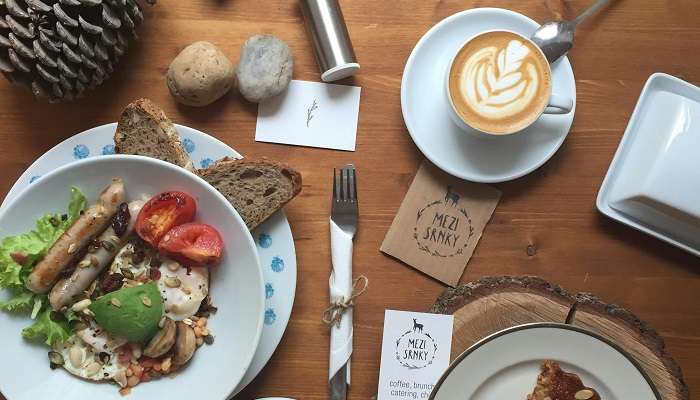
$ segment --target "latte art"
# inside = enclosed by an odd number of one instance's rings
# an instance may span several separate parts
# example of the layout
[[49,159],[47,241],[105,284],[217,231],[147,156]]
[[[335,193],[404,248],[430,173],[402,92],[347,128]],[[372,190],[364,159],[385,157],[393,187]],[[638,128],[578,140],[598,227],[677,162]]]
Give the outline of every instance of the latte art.
[[511,40],[506,47],[501,49],[492,46],[484,48],[472,54],[467,60],[462,73],[462,91],[469,106],[484,117],[497,118],[505,118],[518,114],[531,104],[537,93],[537,89],[540,84],[537,72],[528,58],[530,51],[524,43],[518,40]]
[[471,126],[488,133],[501,134],[513,133],[532,123],[546,107],[551,89],[551,79],[548,62],[533,43],[514,33],[505,31],[494,31],[485,33],[471,40],[460,50],[451,66],[449,77],[449,94],[456,112]]

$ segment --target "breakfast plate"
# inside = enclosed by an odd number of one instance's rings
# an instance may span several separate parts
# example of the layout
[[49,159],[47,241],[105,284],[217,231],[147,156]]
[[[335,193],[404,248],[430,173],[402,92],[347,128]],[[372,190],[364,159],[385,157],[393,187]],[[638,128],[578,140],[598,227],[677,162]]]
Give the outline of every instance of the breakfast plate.
[[602,399],[624,399],[659,400],[660,396],[648,377],[634,359],[613,343],[594,333],[574,326],[554,323],[535,323],[513,327],[496,333],[479,341],[463,353],[454,361],[436,384],[430,396],[431,400],[469,399],[474,400],[505,399],[526,399],[535,386],[542,361],[549,360],[556,362],[567,372],[576,374],[585,386],[596,391]]
[[563,143],[571,127],[574,117],[576,98],[576,87],[572,68],[566,56],[552,66],[552,93],[573,99],[574,107],[570,113],[563,115],[543,115],[532,125],[519,133],[503,137],[479,137],[463,131],[450,119],[450,107],[445,91],[445,76],[451,59],[464,42],[477,33],[492,30],[509,30],[529,37],[540,25],[524,15],[509,10],[492,8],[477,8],[458,13],[443,20],[430,29],[419,41],[409,57],[404,70],[401,87],[401,102],[404,121],[410,135],[418,148],[435,165],[454,176],[476,182],[500,182],[519,178],[537,169],[553,156]]
[[[269,361],[282,338],[290,318],[296,290],[296,254],[291,230],[284,212],[280,211],[252,232],[263,269],[265,284],[265,297],[264,326],[261,340],[252,363],[234,393],[239,392],[253,380]],[[73,136],[55,146],[34,162],[20,177],[10,190],[0,206],[0,210],[34,182],[52,170],[77,160],[113,154],[114,150],[113,139],[116,123],[111,123],[93,128]],[[205,168],[218,159],[227,156],[241,159],[240,154],[226,144],[211,136],[191,128],[180,125],[175,126],[182,139],[184,147],[197,168]]]
[[[3,282],[2,300],[20,300],[24,294],[34,296],[34,309],[0,313],[2,345],[0,358],[14,361],[0,365],[0,389],[7,398],[22,400],[80,398],[119,399],[124,392],[135,400],[156,398],[187,399],[202,395],[203,386],[208,398],[223,399],[232,394],[246,372],[256,352],[264,326],[265,286],[256,244],[241,217],[227,200],[200,177],[175,165],[147,157],[127,155],[113,155],[81,160],[55,169],[23,191],[0,210],[0,235],[4,252],[15,262],[2,258]],[[209,295],[217,312],[198,304]],[[216,336],[204,345],[202,326]],[[72,271],[69,267],[76,256],[81,260]],[[14,268],[21,268],[16,282],[12,276]],[[164,379],[158,378],[177,369],[177,373]],[[110,380],[120,385],[97,384]],[[90,230],[100,232],[94,241]],[[48,293],[48,299],[32,293]],[[30,311],[39,314],[32,321]]]

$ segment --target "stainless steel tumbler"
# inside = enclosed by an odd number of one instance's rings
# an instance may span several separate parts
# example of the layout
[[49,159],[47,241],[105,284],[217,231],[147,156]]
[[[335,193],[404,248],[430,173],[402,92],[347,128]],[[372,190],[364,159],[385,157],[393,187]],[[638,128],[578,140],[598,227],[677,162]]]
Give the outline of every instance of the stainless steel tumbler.
[[321,72],[321,79],[325,82],[332,82],[352,75],[361,68],[357,61],[342,13],[337,0],[301,0],[301,5],[308,33],[312,40],[316,56]]

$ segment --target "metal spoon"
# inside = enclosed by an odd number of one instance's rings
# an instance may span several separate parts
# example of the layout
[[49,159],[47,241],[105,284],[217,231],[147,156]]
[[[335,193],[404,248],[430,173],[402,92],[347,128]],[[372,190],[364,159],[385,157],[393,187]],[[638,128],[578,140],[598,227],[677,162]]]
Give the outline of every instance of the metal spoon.
[[571,21],[565,21],[549,22],[544,24],[531,36],[531,40],[540,47],[550,64],[552,64],[567,53],[573,45],[574,35],[574,31],[578,24],[607,4],[611,0],[599,0]]

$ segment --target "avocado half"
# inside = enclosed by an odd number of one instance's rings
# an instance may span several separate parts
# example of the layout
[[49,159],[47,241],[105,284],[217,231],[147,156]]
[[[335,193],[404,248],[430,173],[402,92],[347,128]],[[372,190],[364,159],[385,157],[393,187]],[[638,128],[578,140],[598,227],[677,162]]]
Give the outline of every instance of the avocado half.
[[145,342],[151,339],[158,331],[158,324],[163,314],[163,301],[160,295],[158,287],[155,281],[138,286],[123,288],[99,297],[88,307],[94,314],[96,322],[104,329],[112,334],[126,339],[131,342]]

